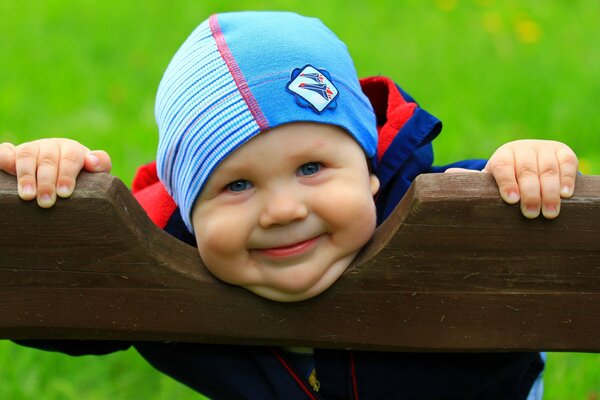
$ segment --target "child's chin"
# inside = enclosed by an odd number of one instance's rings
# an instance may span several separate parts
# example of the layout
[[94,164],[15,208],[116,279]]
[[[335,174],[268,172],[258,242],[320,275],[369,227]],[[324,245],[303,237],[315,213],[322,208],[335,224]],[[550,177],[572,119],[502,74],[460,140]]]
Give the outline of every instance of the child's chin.
[[333,285],[344,272],[356,256],[357,252],[340,259],[330,266],[324,274],[315,279],[305,279],[307,280],[297,279],[291,280],[289,286],[277,286],[279,287],[270,286],[252,285],[244,286],[245,288],[262,297],[272,300],[282,302],[294,302],[306,300],[319,295]]
[[265,298],[271,300],[279,302],[296,302],[306,300],[315,296],[319,294],[327,288],[324,288],[318,291],[311,288],[304,291],[292,292],[270,288],[264,287],[245,287],[249,290],[255,294]]

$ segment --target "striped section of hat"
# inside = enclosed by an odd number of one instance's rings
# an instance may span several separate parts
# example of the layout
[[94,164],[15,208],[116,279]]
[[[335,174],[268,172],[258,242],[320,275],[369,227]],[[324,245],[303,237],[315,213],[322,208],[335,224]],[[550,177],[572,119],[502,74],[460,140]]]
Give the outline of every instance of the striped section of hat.
[[[219,162],[244,142],[261,131],[261,127],[256,120],[236,83],[221,51],[228,53],[226,48],[220,50],[211,28],[211,21],[215,25],[216,21],[212,19],[206,21],[197,28],[176,54],[171,62],[159,87],[156,106],[156,117],[162,134],[158,149],[157,168],[161,180],[179,206],[182,215],[189,215],[191,206],[206,181]],[[185,225],[193,232],[190,219],[184,217]],[[187,190],[172,190],[183,186]],[[203,63],[202,68],[198,68],[198,63]],[[219,136],[212,133],[220,132]]]

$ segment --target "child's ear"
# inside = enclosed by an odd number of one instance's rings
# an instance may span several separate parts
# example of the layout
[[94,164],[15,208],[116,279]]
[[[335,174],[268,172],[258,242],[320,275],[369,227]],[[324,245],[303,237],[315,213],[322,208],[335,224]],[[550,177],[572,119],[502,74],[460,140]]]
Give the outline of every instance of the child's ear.
[[376,175],[374,174],[370,174],[370,187],[371,193],[374,197],[378,191],[380,187],[380,182]]

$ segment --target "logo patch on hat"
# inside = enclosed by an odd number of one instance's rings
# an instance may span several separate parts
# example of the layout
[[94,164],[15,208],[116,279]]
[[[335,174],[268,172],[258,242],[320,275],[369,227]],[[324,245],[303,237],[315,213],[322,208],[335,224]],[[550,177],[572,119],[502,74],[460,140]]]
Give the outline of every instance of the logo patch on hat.
[[287,86],[287,90],[293,93],[297,103],[301,106],[312,108],[315,112],[320,113],[327,108],[334,109],[337,105],[337,97],[339,93],[337,89],[331,81],[331,77],[327,71],[314,68],[310,64],[302,68],[297,68],[292,71],[291,79]]

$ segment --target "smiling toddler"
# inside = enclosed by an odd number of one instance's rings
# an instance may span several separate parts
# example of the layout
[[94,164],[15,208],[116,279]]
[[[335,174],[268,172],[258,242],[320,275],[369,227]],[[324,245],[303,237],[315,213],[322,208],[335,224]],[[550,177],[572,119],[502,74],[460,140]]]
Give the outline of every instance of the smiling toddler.
[[[131,189],[152,220],[168,233],[196,247],[207,268],[220,279],[276,301],[301,301],[317,295],[331,286],[346,269],[376,228],[392,211],[417,175],[422,173],[455,171],[460,167],[492,174],[506,203],[519,203],[525,218],[557,218],[561,199],[573,195],[578,159],[567,145],[553,141],[525,140],[506,143],[487,160],[469,160],[434,168],[431,141],[441,132],[441,123],[388,78],[375,77],[359,80],[345,45],[318,20],[284,12],[242,12],[213,15],[193,32],[176,53],[160,84],[155,107],[160,136],[156,162],[141,167]],[[541,398],[540,378],[544,363],[538,353],[458,354],[411,354],[313,349],[307,352],[252,346],[227,346],[187,343],[138,343],[99,341],[41,342],[25,344],[72,354],[103,354],[133,346],[157,369],[214,399],[300,399],[304,398],[419,399],[455,398],[466,399],[510,399]],[[110,157],[67,139],[44,139],[16,146],[6,142],[0,146],[0,169],[17,175],[19,195],[26,200],[36,199],[41,207],[52,207],[58,197],[70,196],[79,170],[109,171]]]

